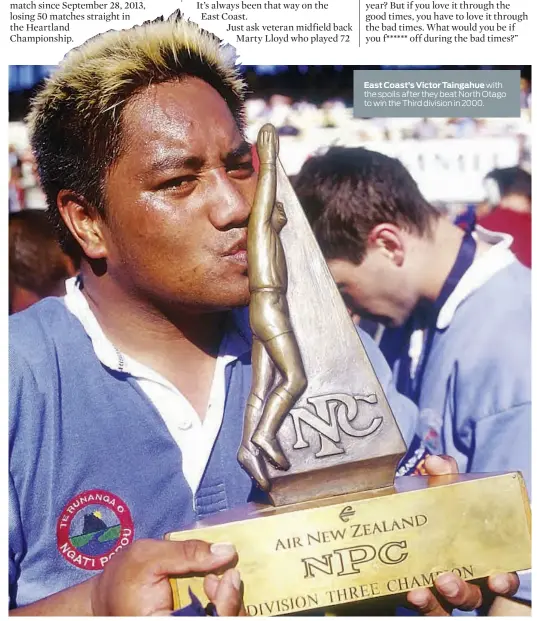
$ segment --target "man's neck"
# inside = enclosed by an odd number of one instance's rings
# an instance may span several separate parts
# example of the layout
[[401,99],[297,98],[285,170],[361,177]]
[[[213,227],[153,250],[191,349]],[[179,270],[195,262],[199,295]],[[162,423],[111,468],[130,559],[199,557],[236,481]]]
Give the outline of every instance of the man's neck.
[[499,206],[501,208],[509,210],[520,213],[528,214],[531,213],[531,204],[529,200],[524,196],[517,194],[510,194],[510,195],[503,197]]
[[202,376],[212,379],[215,362],[224,331],[225,313],[198,313],[180,312],[166,313],[127,294],[106,276],[97,276],[83,266],[82,273],[84,285],[83,292],[93,313],[107,338],[123,353],[158,372],[175,385],[182,392],[186,393],[193,377],[199,374],[199,384],[203,384]]
[[[464,235],[464,231],[444,218],[440,218],[435,224],[431,238],[422,238],[422,251],[420,259],[422,267],[421,292],[422,297],[432,302],[437,300],[458,256]],[[477,240],[474,261],[488,250],[492,246],[481,240]]]

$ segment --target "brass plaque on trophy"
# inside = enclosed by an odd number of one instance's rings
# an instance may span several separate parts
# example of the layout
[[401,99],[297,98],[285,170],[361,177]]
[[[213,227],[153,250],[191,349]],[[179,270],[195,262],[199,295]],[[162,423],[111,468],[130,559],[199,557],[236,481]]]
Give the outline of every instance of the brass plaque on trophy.
[[[231,542],[237,547],[247,613],[254,616],[271,616],[334,606],[430,586],[438,574],[452,570],[467,581],[495,573],[527,569],[531,566],[530,513],[524,482],[519,474],[400,477],[394,482],[395,467],[407,450],[385,396],[300,205],[278,159],[278,140],[273,126],[264,126],[257,140],[261,171],[248,228],[248,264],[251,295],[250,316],[253,338],[252,358],[253,380],[245,414],[243,440],[237,457],[243,467],[269,496],[274,506],[250,504],[217,514],[185,530],[167,534],[171,540],[204,539],[213,542]],[[195,576],[171,580],[176,608],[190,603],[188,588],[204,603],[203,579]]]
[[[438,477],[398,477],[396,487],[335,497],[328,501],[312,501],[278,508],[249,505],[241,509],[222,512],[199,524],[195,530],[170,533],[171,540],[204,539],[213,542],[233,542],[239,554],[238,568],[244,583],[244,601],[248,615],[269,616],[332,606],[404,592],[419,587],[431,587],[436,576],[446,571],[453,571],[467,581],[502,571],[512,571],[530,567],[530,514],[523,482],[518,473],[494,476],[457,475]],[[203,578],[172,580],[175,603],[178,607],[190,603],[188,586],[204,602]]]

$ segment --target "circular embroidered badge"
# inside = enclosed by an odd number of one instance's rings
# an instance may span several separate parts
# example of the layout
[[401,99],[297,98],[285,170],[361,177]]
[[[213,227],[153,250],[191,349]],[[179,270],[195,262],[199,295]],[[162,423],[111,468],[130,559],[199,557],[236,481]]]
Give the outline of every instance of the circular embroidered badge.
[[68,562],[80,568],[88,570],[101,570],[109,559],[120,550],[132,542],[134,535],[134,526],[129,508],[122,499],[110,492],[98,489],[94,489],[80,493],[66,504],[57,522],[57,540],[58,550]]

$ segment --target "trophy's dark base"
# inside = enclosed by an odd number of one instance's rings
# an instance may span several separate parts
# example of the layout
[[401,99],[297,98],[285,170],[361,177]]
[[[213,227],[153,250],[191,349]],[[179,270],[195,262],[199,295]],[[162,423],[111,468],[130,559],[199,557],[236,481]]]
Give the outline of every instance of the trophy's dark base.
[[269,496],[272,502],[276,507],[327,498],[333,501],[336,496],[380,489],[392,486],[394,472],[403,454],[397,453],[358,462],[346,463],[324,469],[315,470],[305,473],[275,477],[271,479],[271,489]]

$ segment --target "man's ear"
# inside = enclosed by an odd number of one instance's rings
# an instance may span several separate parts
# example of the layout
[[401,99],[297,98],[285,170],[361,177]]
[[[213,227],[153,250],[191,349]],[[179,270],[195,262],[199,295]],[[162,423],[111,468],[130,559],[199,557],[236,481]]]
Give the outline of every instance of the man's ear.
[[102,228],[103,228],[103,222],[102,217],[94,206],[91,205],[82,197],[70,190],[60,190],[57,197],[57,206],[64,221],[71,233],[82,249],[85,255],[90,259],[103,259],[107,257],[107,250]]
[[367,239],[368,249],[372,250],[375,249],[379,250],[385,255],[398,267],[402,266],[404,262],[406,249],[405,240],[401,230],[398,226],[390,223],[382,223],[375,226],[370,232]]

